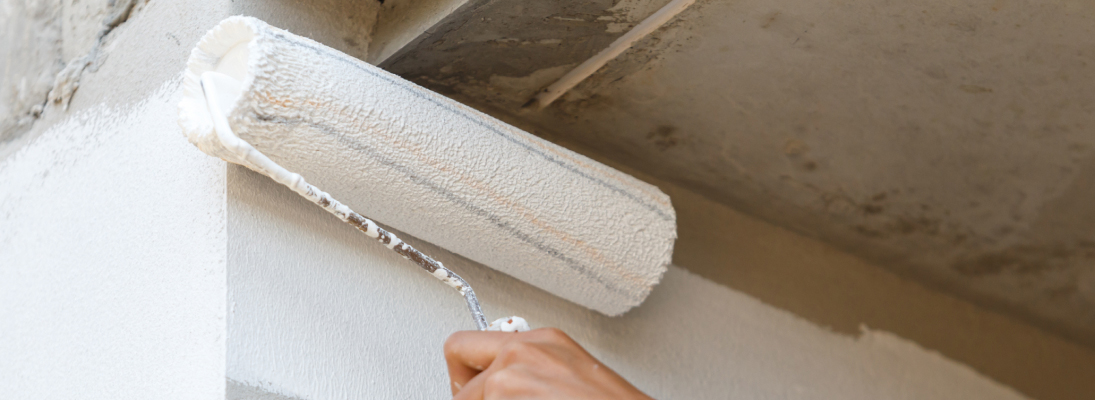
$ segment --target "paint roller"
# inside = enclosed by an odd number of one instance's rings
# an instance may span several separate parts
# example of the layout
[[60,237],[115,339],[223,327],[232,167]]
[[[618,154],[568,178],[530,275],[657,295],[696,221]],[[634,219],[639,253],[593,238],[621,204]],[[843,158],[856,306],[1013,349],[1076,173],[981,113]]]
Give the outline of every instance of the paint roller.
[[179,106],[179,122],[190,142],[206,153],[257,171],[287,186],[456,289],[465,299],[478,329],[488,326],[470,285],[439,262],[423,254],[364,215],[583,306],[614,317],[642,303],[667,269],[676,237],[675,213],[667,196],[652,185],[546,141],[331,48],[249,17],[229,17],[207,33],[191,53],[184,79],[184,94]]

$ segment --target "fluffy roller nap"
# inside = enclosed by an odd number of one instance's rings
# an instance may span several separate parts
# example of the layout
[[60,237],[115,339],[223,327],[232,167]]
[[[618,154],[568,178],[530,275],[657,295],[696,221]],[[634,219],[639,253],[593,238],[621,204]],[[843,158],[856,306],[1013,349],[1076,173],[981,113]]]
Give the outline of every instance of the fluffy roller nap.
[[609,315],[619,315],[642,302],[667,269],[676,235],[675,213],[666,195],[651,185],[534,136],[333,49],[248,17],[233,17],[223,21],[203,38],[191,55],[185,79],[185,95],[180,107],[180,123],[191,141],[204,151],[237,163],[216,141],[199,81],[203,72],[216,71],[238,80],[241,92],[225,113],[233,131],[260,152],[365,215],[574,302]]

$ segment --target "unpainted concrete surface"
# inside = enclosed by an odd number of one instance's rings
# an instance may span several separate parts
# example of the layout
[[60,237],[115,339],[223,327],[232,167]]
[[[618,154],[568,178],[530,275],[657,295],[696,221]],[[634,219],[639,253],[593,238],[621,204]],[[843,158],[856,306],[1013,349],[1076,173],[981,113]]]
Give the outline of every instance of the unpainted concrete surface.
[[433,27],[439,22],[452,14],[469,1],[467,0],[388,0],[383,2],[377,16],[377,22],[373,30],[371,44],[372,48],[365,60],[370,63],[375,65],[386,60],[398,51],[405,48],[409,49],[417,46],[411,42],[416,40],[421,42],[431,33],[426,30]]
[[[108,56],[99,50],[109,42],[109,35],[145,4],[143,0],[57,0],[35,1],[3,0],[0,9],[4,14],[0,16],[7,30],[5,38],[11,38],[0,43],[0,54],[4,62],[4,70],[0,80],[0,148],[11,142],[30,129],[52,103],[59,103],[65,110],[79,86],[80,79],[85,70],[96,71]],[[1,148],[0,154],[7,153]]]
[[0,0],[0,27],[4,40],[0,42],[0,115],[0,143],[8,141],[18,133],[26,130],[42,112],[55,75],[64,65],[60,46],[62,30],[59,21],[61,12],[60,1],[44,1],[30,2],[22,0]]
[[538,112],[519,109],[534,93],[620,35],[620,23],[633,24],[665,2],[630,0],[528,5],[497,0],[442,21],[422,43],[384,62],[390,70],[545,136],[574,141],[608,157],[781,226],[813,236],[931,286],[1021,318],[1085,344],[1095,344],[1095,183],[1095,10],[1082,1],[976,0],[959,4],[936,0],[848,2],[702,0],[546,109]]

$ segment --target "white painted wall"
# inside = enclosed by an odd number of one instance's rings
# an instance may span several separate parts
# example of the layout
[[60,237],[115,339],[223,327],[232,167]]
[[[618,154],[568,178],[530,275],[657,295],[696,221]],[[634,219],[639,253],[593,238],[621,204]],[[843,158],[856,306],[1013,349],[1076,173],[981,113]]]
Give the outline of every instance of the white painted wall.
[[[229,269],[228,378],[281,396],[311,400],[353,398],[446,398],[448,389],[442,351],[443,340],[454,330],[474,328],[459,296],[403,259],[281,186],[241,167],[228,168]],[[1023,399],[1021,395],[963,366],[891,334],[866,330],[858,339],[834,333],[673,266],[645,304],[619,318],[609,318],[562,300],[516,280],[410,238],[408,242],[439,259],[468,279],[479,294],[489,319],[515,314],[526,317],[533,325],[562,327],[602,360],[654,397],[689,399],[759,398],[771,399]]]
[[223,399],[225,347],[225,269],[226,253],[224,164],[194,151],[181,134],[174,117],[178,97],[178,82],[168,82],[156,94],[124,110],[100,106],[72,116],[46,131],[0,163],[0,361],[0,397],[14,399]]

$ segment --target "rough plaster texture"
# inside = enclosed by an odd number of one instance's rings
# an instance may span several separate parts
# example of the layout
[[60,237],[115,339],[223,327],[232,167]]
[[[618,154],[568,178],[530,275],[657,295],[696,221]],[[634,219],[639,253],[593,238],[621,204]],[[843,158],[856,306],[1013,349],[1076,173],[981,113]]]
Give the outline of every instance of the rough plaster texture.
[[4,22],[6,39],[0,45],[0,54],[5,63],[0,81],[0,128],[0,144],[10,141],[28,130],[51,102],[59,102],[65,108],[79,85],[80,77],[85,70],[96,70],[106,58],[99,50],[107,41],[107,36],[145,3],[137,0],[57,0],[35,1],[5,0],[0,5],[0,21]]
[[[610,44],[623,33],[623,28],[640,21],[659,7],[651,2],[635,2],[637,11],[624,4],[614,8],[612,0],[549,2],[529,2],[514,0],[474,0],[466,2],[432,27],[377,65],[426,86],[479,94],[483,97],[502,98],[519,106],[529,100],[537,91]],[[487,53],[506,56],[505,60],[474,57],[461,57],[456,54],[477,54],[483,49],[491,49]],[[609,24],[625,24],[611,26],[622,29],[608,29]],[[523,78],[519,83],[509,81]]]
[[423,42],[384,62],[391,71],[454,97],[540,135],[572,140],[614,159],[777,224],[816,237],[931,286],[1020,317],[1088,345],[1095,345],[1095,211],[1092,205],[1095,166],[1093,47],[1095,10],[1082,1],[979,0],[960,4],[937,0],[848,2],[832,1],[701,1],[543,112],[529,113],[518,109],[527,99],[622,29],[614,26],[624,8],[642,15],[642,4],[660,6],[662,1],[566,2],[529,6],[517,1],[501,1],[440,21]]
[[1,0],[0,5],[0,27],[4,40],[0,41],[0,144],[10,140],[17,134],[27,130],[34,120],[41,114],[55,74],[60,70],[63,64],[60,45],[61,30],[58,20],[61,9],[56,1]]
[[[451,331],[471,328],[459,296],[403,259],[273,181],[241,167],[230,166],[228,183],[229,211],[229,379],[273,394],[302,399],[371,398],[444,398],[448,392],[441,345]],[[1023,399],[1022,395],[945,358],[889,333],[865,330],[857,339],[834,333],[673,266],[646,303],[619,318],[608,318],[410,237],[413,245],[436,255],[464,275],[477,288],[488,316],[521,314],[534,325],[562,327],[608,365],[657,398],[721,399],[729,398],[962,399]]]
[[74,115],[46,131],[0,163],[0,325],[0,392],[12,399],[163,399],[222,398],[224,394],[226,286],[225,175],[224,164],[195,153],[173,121],[179,94],[177,81],[166,83],[158,93],[126,110],[100,106]]
[[109,0],[63,0],[59,2],[60,13],[61,37],[59,42],[62,52],[62,59],[67,62],[84,56],[97,44],[103,20],[109,16],[113,4],[127,3],[127,1]]

